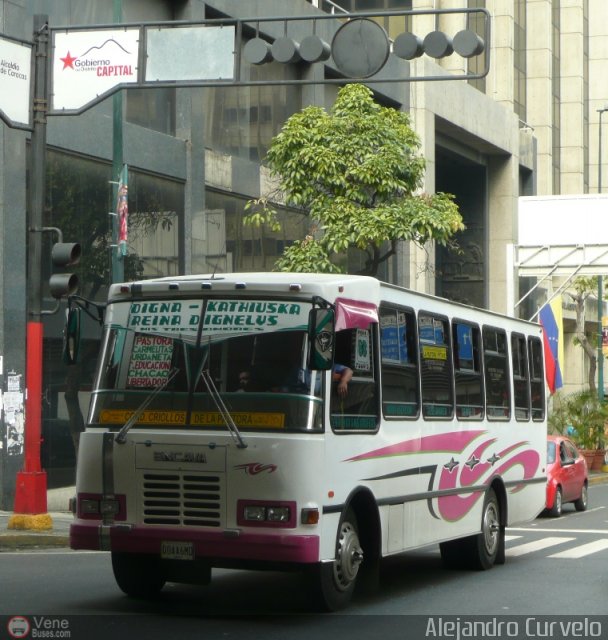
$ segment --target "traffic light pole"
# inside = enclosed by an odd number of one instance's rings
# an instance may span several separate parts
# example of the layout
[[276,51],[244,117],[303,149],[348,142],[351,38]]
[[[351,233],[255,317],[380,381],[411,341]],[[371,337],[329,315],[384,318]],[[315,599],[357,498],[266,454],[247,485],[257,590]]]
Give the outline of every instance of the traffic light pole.
[[27,268],[28,297],[27,306],[28,313],[26,335],[26,386],[24,452],[24,468],[17,475],[13,516],[9,520],[9,528],[45,529],[52,528],[52,521],[47,512],[47,474],[41,467],[41,409],[42,387],[43,334],[41,288],[42,226],[45,197],[47,93],[48,41],[48,16],[36,15],[34,19],[34,81],[33,124],[30,152],[30,178],[28,208],[28,230],[29,234]]

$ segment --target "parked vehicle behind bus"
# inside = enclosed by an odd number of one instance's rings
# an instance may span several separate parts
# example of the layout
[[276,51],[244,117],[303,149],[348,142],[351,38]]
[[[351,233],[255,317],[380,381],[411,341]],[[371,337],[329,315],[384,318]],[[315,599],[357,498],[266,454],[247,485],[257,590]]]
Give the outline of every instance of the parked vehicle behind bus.
[[80,439],[72,549],[108,549],[118,586],[130,596],[153,596],[168,582],[207,583],[214,567],[301,569],[313,576],[322,607],[332,610],[348,605],[356,585],[374,586],[381,557],[437,543],[446,564],[486,569],[505,561],[505,527],[534,519],[545,506],[546,424],[542,342],[540,326],[421,294],[365,277],[315,274],[243,273],[158,279],[111,286],[105,317],[103,339],[86,430]]

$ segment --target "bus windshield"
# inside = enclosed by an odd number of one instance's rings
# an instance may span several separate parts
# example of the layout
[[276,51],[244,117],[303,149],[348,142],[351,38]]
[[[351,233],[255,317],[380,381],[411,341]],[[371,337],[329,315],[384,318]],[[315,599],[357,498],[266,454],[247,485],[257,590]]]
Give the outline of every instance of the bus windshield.
[[89,418],[90,426],[121,427],[138,414],[132,428],[208,428],[226,429],[226,421],[218,406],[217,393],[238,429],[309,431],[322,429],[322,372],[306,370],[308,341],[307,322],[310,305],[264,301],[241,301],[238,306],[232,300],[215,300],[203,305],[201,301],[165,302],[127,302],[114,304],[105,334]]

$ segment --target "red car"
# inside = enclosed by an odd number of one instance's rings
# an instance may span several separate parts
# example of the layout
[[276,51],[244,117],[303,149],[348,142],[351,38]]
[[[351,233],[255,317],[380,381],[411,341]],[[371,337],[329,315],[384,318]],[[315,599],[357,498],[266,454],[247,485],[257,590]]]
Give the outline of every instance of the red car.
[[586,511],[588,500],[588,471],[586,461],[571,440],[564,436],[558,435],[550,435],[547,441],[547,471],[546,510],[550,516],[559,517],[562,513],[562,507],[564,503],[573,502],[577,511]]

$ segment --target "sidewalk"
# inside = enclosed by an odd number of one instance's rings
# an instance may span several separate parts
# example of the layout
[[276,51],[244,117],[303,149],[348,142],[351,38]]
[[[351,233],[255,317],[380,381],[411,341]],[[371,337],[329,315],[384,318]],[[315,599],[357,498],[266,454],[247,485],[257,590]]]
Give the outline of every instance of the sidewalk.
[[[47,494],[47,507],[52,520],[52,529],[44,531],[7,529],[9,518],[14,514],[4,511],[0,511],[0,552],[19,550],[30,548],[69,547],[69,528],[74,516],[68,510],[68,500],[75,495],[75,487],[68,487],[64,488],[49,490]],[[589,477],[589,484],[608,483],[608,472],[590,472]]]
[[48,530],[30,530],[8,529],[8,520],[14,513],[0,510],[0,552],[18,550],[36,547],[69,547],[69,527],[73,520],[73,516],[69,509],[69,499],[75,495],[75,486],[56,489],[47,490],[47,509],[52,521],[52,528]]

